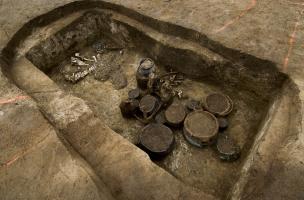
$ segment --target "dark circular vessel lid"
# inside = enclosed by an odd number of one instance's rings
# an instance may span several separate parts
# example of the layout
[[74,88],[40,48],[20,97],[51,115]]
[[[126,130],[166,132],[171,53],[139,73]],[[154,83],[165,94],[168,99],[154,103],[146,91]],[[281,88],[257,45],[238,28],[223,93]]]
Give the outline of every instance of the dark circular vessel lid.
[[226,119],[228,118],[220,117],[218,118],[216,119],[218,119],[219,127],[222,131],[223,130],[227,128],[229,124],[228,120]]
[[158,113],[155,117],[156,124],[157,123],[162,124],[166,123],[165,115],[164,111],[162,111]]
[[152,123],[144,127],[142,131],[139,136],[139,143],[142,148],[149,154],[160,155],[160,156],[167,155],[172,149],[175,140],[174,137],[173,133],[170,128],[162,124],[158,124]]
[[198,110],[188,114],[184,122],[184,132],[187,136],[203,143],[211,143],[216,136],[218,132],[219,127],[218,122],[214,115],[208,112],[200,110]]
[[208,95],[205,100],[205,108],[210,112],[217,115],[222,116],[228,115],[232,110],[233,106],[232,100],[226,95],[219,93],[214,93],[209,95]]
[[128,93],[129,100],[130,99],[135,99],[139,98],[140,94],[140,92],[139,88],[134,88],[136,89],[131,89]]
[[139,106],[140,110],[144,113],[150,113],[156,108],[158,100],[157,98],[151,95],[145,95],[140,101]]
[[196,110],[201,109],[201,107],[200,102],[192,99],[191,99],[187,101],[186,106],[190,111],[192,111]]
[[233,161],[239,158],[240,154],[240,147],[237,145],[235,143],[228,135],[222,134],[218,136],[216,147],[221,159],[227,161]]
[[179,125],[184,121],[186,114],[186,112],[183,104],[181,104],[181,102],[177,100],[176,100],[166,109],[165,114],[165,118],[168,123],[175,126]]

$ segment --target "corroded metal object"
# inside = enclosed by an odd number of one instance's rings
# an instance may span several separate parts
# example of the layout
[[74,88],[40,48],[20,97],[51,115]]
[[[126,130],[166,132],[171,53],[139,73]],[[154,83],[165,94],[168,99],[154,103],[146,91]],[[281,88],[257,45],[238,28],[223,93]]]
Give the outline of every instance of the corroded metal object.
[[219,127],[218,122],[215,116],[212,114],[208,112],[200,110],[197,110],[192,112],[188,114],[184,122],[184,126],[183,133],[186,140],[191,144],[198,147],[202,147],[213,143],[214,142],[218,132]]
[[235,143],[229,136],[224,134],[220,134],[218,137],[216,145],[217,150],[220,156],[220,159],[226,161],[233,161],[237,160],[240,156],[240,147],[237,145]]
[[166,109],[165,114],[165,118],[168,124],[176,127],[180,126],[184,120],[186,115],[186,112],[184,106],[180,101],[176,100]]
[[121,112],[123,116],[124,117],[128,118],[134,116],[134,114],[135,114],[137,110],[138,112],[139,105],[139,101],[135,99],[129,99],[125,100],[121,102],[119,107],[120,107]]
[[204,105],[206,109],[207,110],[213,114],[220,116],[225,116],[229,114],[232,110],[233,109],[233,105],[232,101],[229,96],[219,93],[214,93],[209,95],[208,95],[205,100],[205,104]]
[[152,123],[144,127],[142,131],[139,136],[139,145],[143,150],[149,154],[151,158],[156,159],[161,158],[165,156],[171,152],[173,148],[175,140],[174,137],[173,133],[170,128],[162,124],[158,124]]
[[156,72],[156,67],[153,60],[149,58],[143,58],[140,62],[136,74],[136,78],[138,86],[139,87],[142,89],[147,89],[147,85],[149,80],[149,77]]
[[228,118],[220,117],[218,118],[216,119],[218,119],[219,127],[220,130],[224,130],[228,127],[229,123],[227,119]]
[[128,93],[128,98],[131,99],[136,99],[140,97],[140,90],[137,88],[133,89],[131,89]]

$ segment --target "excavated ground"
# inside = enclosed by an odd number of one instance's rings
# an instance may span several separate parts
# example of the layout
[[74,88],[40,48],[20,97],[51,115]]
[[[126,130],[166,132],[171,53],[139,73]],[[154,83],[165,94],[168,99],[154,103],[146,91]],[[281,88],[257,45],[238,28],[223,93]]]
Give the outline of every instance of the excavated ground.
[[[185,141],[180,130],[175,130],[176,145],[173,152],[163,160],[156,163],[171,173],[171,174],[190,185],[209,192],[213,195],[221,197],[225,196],[238,177],[242,161],[246,156],[248,150],[258,129],[261,122],[267,111],[267,102],[248,94],[244,92],[237,92],[230,88],[223,86],[218,86],[187,78],[178,88],[182,90],[185,97],[181,100],[184,104],[187,99],[193,99],[201,101],[209,94],[213,92],[223,92],[229,95],[233,99],[234,105],[234,110],[228,117],[230,123],[229,127],[226,131],[242,147],[242,159],[232,163],[226,163],[221,161],[215,151],[210,148],[200,149],[192,146]],[[144,125],[135,119],[126,119],[122,117],[119,107],[120,102],[127,97],[128,91],[137,87],[136,83],[135,74],[138,66],[139,60],[145,56],[136,51],[136,49],[124,49],[122,55],[119,51],[111,51],[103,55],[99,61],[108,66],[116,65],[121,66],[124,75],[127,77],[128,85],[122,89],[117,89],[112,80],[102,81],[96,80],[95,75],[99,71],[97,70],[75,84],[65,80],[61,72],[65,64],[70,65],[70,58],[49,73],[51,79],[67,92],[84,99],[97,116],[103,120],[112,129],[134,144],[137,144],[138,134]],[[80,55],[90,58],[96,54],[91,46],[80,52]],[[100,40],[106,45],[111,41]],[[158,66],[164,72],[164,67]]]
[[[0,189],[0,193],[6,199],[23,198],[28,179],[32,181],[31,190],[46,191],[48,197],[58,198],[61,194],[68,199],[112,199],[112,195],[119,199],[149,199],[156,197],[162,199],[209,199],[257,199],[283,193],[282,186],[283,179],[290,183],[286,190],[291,191],[285,196],[300,197],[302,192],[293,193],[303,184],[300,180],[302,173],[299,149],[302,148],[297,135],[299,128],[298,91],[291,80],[285,81],[287,76],[279,72],[275,64],[225,47],[194,31],[145,17],[119,7],[114,7],[115,12],[102,9],[102,13],[113,15],[109,22],[107,17],[95,17],[95,10],[91,21],[76,21],[88,8],[98,6],[98,3],[80,4],[79,11],[66,16],[62,13],[79,10],[68,6],[61,11],[57,11],[31,23],[18,33],[2,53],[6,64],[1,65],[7,76],[26,92],[20,99],[27,99],[24,104],[15,104],[15,111],[6,104],[0,112],[0,117],[9,112],[11,117],[4,119],[0,125],[8,133],[15,132],[23,136],[16,142],[14,135],[7,134],[0,144],[8,150],[1,157],[1,166],[0,171],[4,178],[0,183],[7,190],[15,185],[18,192],[9,194]],[[163,160],[154,162],[180,181],[179,183],[145,159],[141,151],[133,146],[137,141],[138,134],[143,125],[135,120],[122,118],[118,105],[122,99],[127,98],[127,92],[136,86],[135,73],[139,60],[144,57],[152,57],[163,73],[169,67],[186,74],[186,80],[179,87],[187,97],[200,100],[210,93],[216,91],[227,93],[234,101],[234,111],[228,116],[230,125],[227,131],[242,148],[242,156],[238,161],[231,163],[221,162],[218,157],[211,148],[199,149],[188,144],[182,136],[180,130],[175,130],[176,145],[172,153]],[[91,45],[98,40],[113,45],[121,44],[123,49],[102,54],[98,61],[110,67],[107,71],[107,80],[102,81],[94,76],[98,69],[74,85],[63,78],[62,70],[70,67],[70,56],[77,52],[90,58],[95,54]],[[19,129],[14,129],[7,120],[21,115],[25,119],[17,121]],[[23,168],[27,169],[27,177],[16,183],[11,179],[23,175]],[[40,185],[42,181],[50,182],[54,188],[48,189]],[[44,194],[32,192],[30,199],[38,199]],[[30,137],[26,137],[28,131],[22,127],[34,127]],[[68,179],[68,186],[64,188],[53,186],[66,183]],[[37,105],[49,122],[45,120],[37,110]],[[127,143],[118,137],[116,133],[127,139]],[[104,124],[111,129],[113,133],[99,124]],[[296,162],[290,162],[289,152]],[[75,121],[81,111],[85,114]],[[114,73],[112,68],[118,69],[119,73]],[[55,153],[46,147],[57,149]],[[43,43],[50,38],[52,43]],[[46,159],[50,153],[53,159]],[[181,183],[197,189],[190,189]],[[111,4],[105,4],[107,8],[111,8]],[[26,94],[34,98],[36,104]],[[66,155],[66,147],[71,154]],[[75,191],[80,191],[81,195],[76,195]],[[88,108],[93,111],[92,117]],[[53,80],[48,80],[45,74]],[[63,152],[61,157],[56,155]],[[121,13],[128,14],[129,18]],[[62,138],[58,141],[57,135]],[[128,84],[124,87],[126,79]]]
[[[87,17],[77,19],[82,13],[74,14],[71,18],[76,19],[69,27],[63,28],[71,22],[69,18],[57,21],[52,27],[59,29],[57,33],[41,40],[39,31],[31,36],[32,40],[25,41],[24,45],[19,51],[20,56],[28,50],[27,56],[37,67],[45,71],[49,77],[67,93],[79,97],[85,101],[93,111],[105,124],[128,140],[133,144],[137,143],[138,135],[143,125],[135,119],[124,119],[121,115],[119,107],[120,102],[126,98],[129,90],[136,87],[135,73],[141,58],[153,56],[148,47],[155,45],[165,45],[158,41],[154,43],[147,39],[145,35],[139,34],[128,27],[118,26],[122,31],[109,36],[93,37],[84,35],[88,33],[94,35],[95,29],[92,23],[96,13],[92,12],[93,17],[87,19]],[[204,74],[209,67],[192,76],[197,70],[192,71],[193,67],[193,57],[178,50],[173,50],[169,48],[168,55],[172,52],[175,57],[160,55],[156,62],[159,69],[163,73],[169,68],[179,71],[183,64],[189,67],[180,71],[190,74],[179,87],[183,92],[183,104],[188,99],[193,99],[201,101],[209,94],[213,92],[220,92],[228,94],[234,102],[234,110],[228,117],[230,125],[226,131],[240,146],[242,150],[242,158],[232,163],[222,162],[212,147],[201,149],[189,145],[184,139],[179,129],[175,130],[176,145],[172,153],[161,161],[155,162],[160,166],[185,183],[208,193],[216,197],[225,198],[240,175],[240,170],[254,139],[267,112],[270,101],[263,92],[258,94],[252,91],[260,92],[264,83],[257,78],[257,86],[249,86],[250,90],[238,89],[228,82],[235,77],[228,72],[215,71],[215,80],[209,78]],[[65,71],[72,68],[70,56],[77,52],[84,57],[91,58],[95,55],[98,59],[97,67],[92,73],[76,83],[71,83],[64,78]],[[118,50],[111,50],[97,55],[93,47],[94,43],[114,47],[119,47]],[[202,53],[206,57],[199,61],[195,61],[198,65],[210,62],[209,57],[216,56]],[[116,38],[132,42],[121,50]],[[184,45],[187,43],[175,39],[175,45]],[[156,33],[148,36],[160,39],[162,35]],[[184,56],[183,63],[178,65],[174,66],[180,60],[179,56]],[[251,83],[250,79],[243,83],[245,88]],[[270,80],[268,84],[275,84],[271,88],[275,88],[277,83]],[[64,37],[63,45],[58,45],[57,41],[61,41]],[[89,46],[83,45],[93,38]],[[164,67],[162,63],[167,63],[170,67]],[[124,38],[126,33],[130,38]],[[101,28],[100,32],[107,32]],[[78,29],[84,30],[82,34]],[[159,54],[166,52],[160,50]],[[216,80],[222,77],[224,80]],[[125,30],[129,28],[130,33]],[[137,41],[144,41],[143,44]],[[55,62],[62,59],[62,62]],[[81,48],[76,47],[81,44]],[[136,39],[132,38],[134,34]]]

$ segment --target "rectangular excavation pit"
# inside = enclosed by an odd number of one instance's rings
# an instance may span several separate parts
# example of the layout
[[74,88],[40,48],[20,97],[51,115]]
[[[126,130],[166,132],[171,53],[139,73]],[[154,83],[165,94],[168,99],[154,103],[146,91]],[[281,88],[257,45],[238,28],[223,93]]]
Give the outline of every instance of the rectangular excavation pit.
[[[180,38],[162,34],[150,28],[126,18],[123,21],[121,16],[117,14],[110,15],[106,12],[91,11],[87,13],[44,41],[30,49],[26,56],[34,65],[43,71],[56,83],[67,92],[84,99],[97,116],[103,120],[109,127],[132,143],[137,144],[138,134],[144,125],[135,119],[126,119],[122,117],[119,108],[120,101],[127,97],[129,90],[136,87],[136,80],[135,75],[140,59],[148,56],[153,59],[162,73],[171,69],[185,74],[186,78],[179,87],[187,97],[200,101],[212,92],[220,92],[229,95],[234,103],[234,109],[228,117],[230,126],[226,130],[241,147],[242,153],[240,160],[230,163],[221,161],[211,146],[201,149],[192,146],[186,142],[179,129],[174,129],[176,144],[172,153],[162,160],[155,162],[180,180],[215,196],[223,198],[227,195],[239,176],[239,172],[255,137],[271,103],[271,99],[279,90],[284,79],[277,71],[259,71],[234,63],[211,51],[194,43]],[[82,56],[92,59],[96,55],[97,62],[96,69],[82,79],[75,83],[68,82],[64,77],[72,68],[71,63],[71,58],[77,51]],[[109,48],[98,56],[94,48],[98,44],[106,44]],[[185,104],[186,98],[181,100]]]

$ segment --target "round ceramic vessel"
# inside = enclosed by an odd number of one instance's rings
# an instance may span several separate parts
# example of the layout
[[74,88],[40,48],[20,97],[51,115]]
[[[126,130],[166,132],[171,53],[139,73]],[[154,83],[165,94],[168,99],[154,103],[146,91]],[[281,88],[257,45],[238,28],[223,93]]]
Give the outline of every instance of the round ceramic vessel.
[[230,97],[224,94],[218,93],[214,93],[207,96],[204,102],[204,107],[205,105],[206,110],[215,115],[220,116],[225,116],[229,114],[232,111],[233,107],[233,103]]
[[240,147],[237,145],[235,143],[228,135],[222,134],[218,136],[216,146],[218,152],[221,160],[228,161],[233,161],[237,160],[240,156]]
[[184,122],[184,126],[183,133],[186,140],[191,144],[198,147],[201,147],[212,144],[214,142],[218,132],[219,128],[218,122],[215,116],[207,111],[198,110],[188,114]]
[[135,99],[128,99],[123,101],[122,101],[119,106],[122,114],[124,118],[125,117],[127,118],[129,117],[133,117],[136,112],[137,110],[138,112],[139,105],[139,101]]
[[185,118],[186,114],[186,112],[184,106],[181,102],[176,100],[177,101],[173,101],[173,103],[166,109],[165,114],[165,118],[168,124],[176,127],[180,126],[183,122]]
[[140,111],[147,114],[148,115],[152,114],[156,107],[157,107],[158,103],[158,99],[155,97],[151,95],[146,95],[140,100],[139,107]]
[[147,89],[148,79],[149,81],[149,76],[150,74],[155,72],[156,71],[156,67],[153,60],[149,58],[143,58],[140,62],[136,74],[136,78],[138,87],[142,89]]
[[173,133],[170,128],[162,124],[161,124],[152,123],[145,126],[139,136],[139,144],[142,149],[146,152],[153,158],[158,159],[156,158],[161,158],[171,152],[173,148],[175,140]]
[[131,89],[128,93],[128,98],[131,99],[136,99],[140,97],[140,92],[139,88],[134,88],[136,89]]

